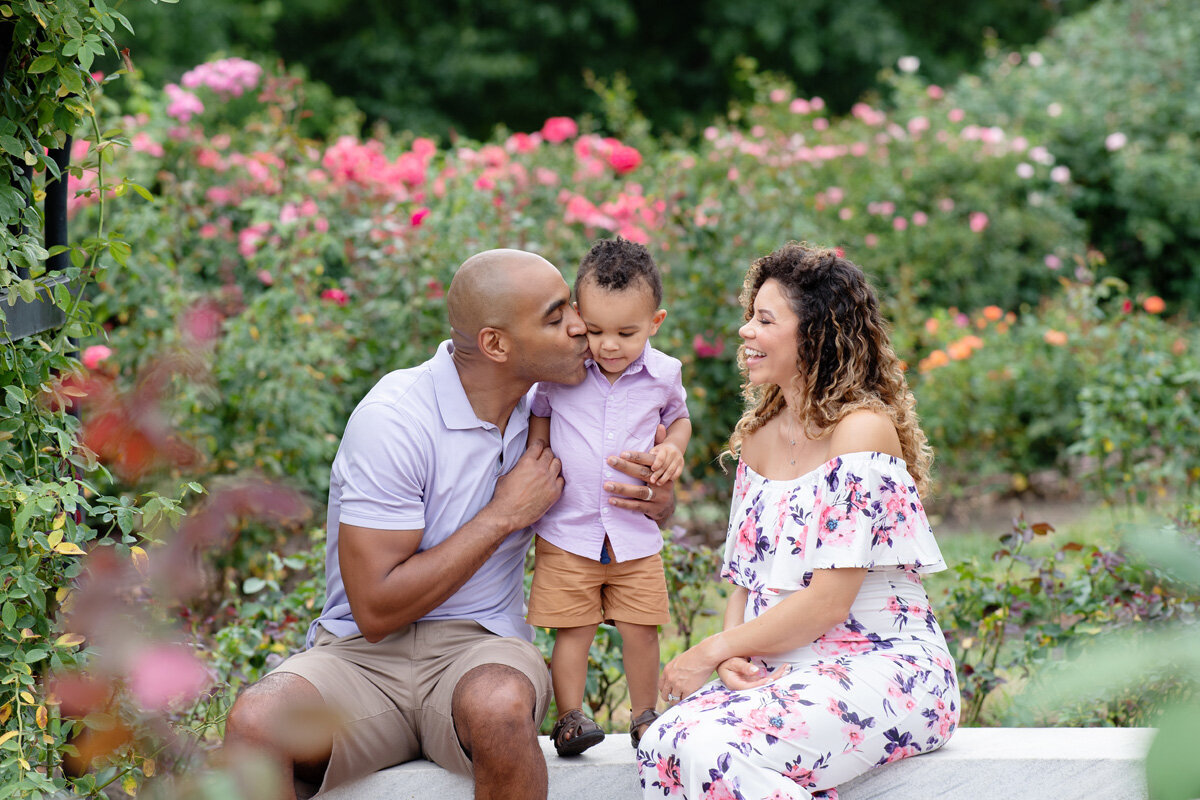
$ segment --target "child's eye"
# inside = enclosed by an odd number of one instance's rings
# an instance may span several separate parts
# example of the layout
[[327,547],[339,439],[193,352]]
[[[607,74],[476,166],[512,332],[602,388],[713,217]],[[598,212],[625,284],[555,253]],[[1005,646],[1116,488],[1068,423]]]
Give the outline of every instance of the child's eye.
[[634,334],[625,332],[622,332],[618,335],[622,338],[628,338],[632,336]]

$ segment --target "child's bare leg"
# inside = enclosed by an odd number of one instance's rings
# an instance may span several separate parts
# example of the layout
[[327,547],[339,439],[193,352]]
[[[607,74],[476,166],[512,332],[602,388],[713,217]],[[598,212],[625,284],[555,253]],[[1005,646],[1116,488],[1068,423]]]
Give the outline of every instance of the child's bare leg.
[[595,636],[598,624],[558,629],[551,657],[551,679],[559,717],[571,709],[579,709],[582,705],[587,675],[588,653]]
[[634,718],[646,710],[653,710],[657,702],[657,686],[660,662],[658,631],[657,625],[641,625],[632,623],[617,621],[616,625],[623,639],[623,660],[632,709],[632,714]]

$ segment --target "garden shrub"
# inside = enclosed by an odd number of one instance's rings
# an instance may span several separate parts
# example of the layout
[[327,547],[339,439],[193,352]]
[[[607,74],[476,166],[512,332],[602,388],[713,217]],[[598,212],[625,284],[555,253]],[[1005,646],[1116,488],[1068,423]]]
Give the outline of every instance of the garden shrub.
[[1086,222],[1089,241],[1108,257],[1108,272],[1126,280],[1142,291],[1158,292],[1171,301],[1195,307],[1200,301],[1200,278],[1194,266],[1200,261],[1200,33],[1195,24],[1195,6],[1187,0],[1107,0],[1059,24],[1055,33],[1033,48],[996,57],[978,76],[965,77],[949,96],[975,118],[990,121],[1045,146],[1059,168],[1068,169],[1073,183],[1069,201],[1076,214]]

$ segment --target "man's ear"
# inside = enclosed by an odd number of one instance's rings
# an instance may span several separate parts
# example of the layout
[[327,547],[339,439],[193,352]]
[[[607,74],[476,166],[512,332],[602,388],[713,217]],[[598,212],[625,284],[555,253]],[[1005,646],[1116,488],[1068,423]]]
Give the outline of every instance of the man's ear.
[[659,308],[652,317],[652,322],[650,331],[650,335],[656,334],[663,321],[664,321],[667,315],[666,309]]
[[477,345],[480,353],[490,360],[499,363],[505,363],[510,356],[512,348],[511,340],[503,330],[493,327],[484,327],[479,332],[477,338]]

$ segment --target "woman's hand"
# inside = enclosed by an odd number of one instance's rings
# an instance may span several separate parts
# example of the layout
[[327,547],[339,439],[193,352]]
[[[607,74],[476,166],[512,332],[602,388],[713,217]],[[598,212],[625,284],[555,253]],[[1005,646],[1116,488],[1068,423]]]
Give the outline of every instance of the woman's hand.
[[787,665],[782,665],[769,671],[745,658],[739,657],[734,657],[725,660],[717,668],[718,675],[727,688],[734,690],[742,690],[754,688],[765,684],[784,674],[787,670]]
[[719,653],[718,634],[708,638],[671,660],[662,671],[659,681],[660,696],[669,703],[675,703],[691,694],[701,687],[709,678],[718,664],[725,660],[725,656]]

